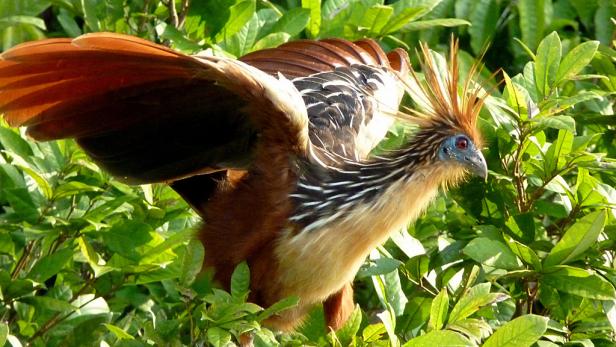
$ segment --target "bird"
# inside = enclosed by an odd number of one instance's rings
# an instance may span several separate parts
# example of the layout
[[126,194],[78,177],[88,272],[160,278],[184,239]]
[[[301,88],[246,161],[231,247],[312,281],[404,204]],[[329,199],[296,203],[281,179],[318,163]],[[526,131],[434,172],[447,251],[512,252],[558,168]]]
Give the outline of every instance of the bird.
[[[204,268],[214,270],[216,280],[227,289],[235,266],[245,261],[250,267],[250,301],[265,307],[287,297],[296,296],[299,304],[264,321],[265,326],[282,331],[297,329],[312,308],[322,303],[327,327],[341,329],[354,309],[352,280],[368,254],[391,235],[416,219],[440,190],[455,186],[470,174],[485,178],[487,171],[477,119],[487,94],[473,79],[477,71],[474,67],[464,81],[458,76],[458,42],[452,39],[446,64],[423,43],[417,52],[422,76],[410,63],[408,53],[399,48],[387,53],[371,38],[351,42],[343,39],[299,40],[250,53],[238,59],[217,56],[203,52],[190,56],[137,37],[111,33],[92,33],[73,38],[44,39],[19,45],[0,54],[0,111],[10,126],[27,128],[27,134],[39,142],[72,137],[103,170],[130,184],[167,183],[205,220],[196,233],[205,248]],[[397,119],[412,126],[412,136],[399,148],[376,155],[371,153]],[[401,108],[402,98],[409,94],[414,104]]]

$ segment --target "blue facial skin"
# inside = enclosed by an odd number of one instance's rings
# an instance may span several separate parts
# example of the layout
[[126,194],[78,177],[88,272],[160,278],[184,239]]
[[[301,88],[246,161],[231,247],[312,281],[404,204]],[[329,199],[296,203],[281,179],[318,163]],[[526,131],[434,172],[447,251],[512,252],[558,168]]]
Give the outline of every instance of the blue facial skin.
[[460,164],[473,174],[485,179],[487,176],[487,166],[484,158],[480,150],[476,148],[474,143],[463,133],[448,137],[440,146],[438,156],[440,160],[447,161],[454,161]]

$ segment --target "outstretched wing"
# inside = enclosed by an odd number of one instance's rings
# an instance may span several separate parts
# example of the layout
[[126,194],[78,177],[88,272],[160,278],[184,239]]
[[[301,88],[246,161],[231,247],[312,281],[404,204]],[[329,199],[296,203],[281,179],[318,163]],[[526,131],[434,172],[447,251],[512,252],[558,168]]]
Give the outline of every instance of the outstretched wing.
[[[396,50],[387,55],[374,41],[364,40],[354,43],[337,39],[291,42],[276,48],[251,53],[237,61],[206,56],[188,56],[135,37],[105,33],[83,35],[75,39],[55,39],[23,44],[0,55],[0,111],[13,126],[28,126],[28,133],[36,139],[43,140],[72,137],[104,168],[116,176],[132,183],[171,181],[228,168],[247,168],[251,161],[256,141],[266,141],[270,138],[279,146],[281,142],[292,151],[305,152],[309,127],[311,141],[335,155],[364,157],[384,134],[392,118],[379,111],[381,87],[370,84],[375,72],[408,72],[408,59],[404,51]],[[336,81],[345,80],[351,88],[338,86]],[[293,80],[294,87],[278,74]],[[307,115],[305,104],[309,104]]]
[[392,116],[397,110],[404,91],[400,83],[400,76],[407,76],[410,70],[407,53],[401,49],[394,50],[387,55],[374,40],[362,40],[354,42],[338,39],[328,39],[319,41],[304,40],[287,43],[277,48],[255,52],[240,59],[271,74],[281,73],[290,78],[294,78],[293,83],[301,94],[306,105],[310,124],[310,141],[324,151],[319,151],[321,160],[329,164],[336,162],[336,157],[359,160],[367,157],[369,153],[383,138],[394,120]]
[[105,33],[84,35],[73,40],[65,39],[45,40],[21,45],[0,55],[0,111],[12,126],[28,126],[28,133],[37,140],[46,140],[71,137],[76,139],[89,155],[109,172],[132,183],[141,183],[173,180],[191,175],[228,168],[246,167],[251,158],[252,149],[258,133],[260,139],[276,138],[276,145],[287,145],[290,151],[304,151],[307,144],[307,119],[303,101],[289,80],[273,77],[244,63],[229,59],[203,56],[190,57],[136,37]]

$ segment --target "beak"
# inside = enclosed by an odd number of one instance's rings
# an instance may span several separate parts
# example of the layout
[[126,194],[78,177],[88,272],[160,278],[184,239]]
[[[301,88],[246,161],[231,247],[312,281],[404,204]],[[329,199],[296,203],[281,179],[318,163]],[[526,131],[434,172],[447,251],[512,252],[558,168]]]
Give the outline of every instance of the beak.
[[483,155],[480,150],[476,150],[465,158],[465,163],[468,169],[471,173],[480,177],[487,180],[487,165],[485,159]]

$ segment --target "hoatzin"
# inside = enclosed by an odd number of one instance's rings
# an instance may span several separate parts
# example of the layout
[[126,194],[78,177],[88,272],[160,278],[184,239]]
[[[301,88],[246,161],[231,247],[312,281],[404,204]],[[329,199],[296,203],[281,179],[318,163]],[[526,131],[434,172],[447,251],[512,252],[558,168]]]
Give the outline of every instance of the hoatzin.
[[[190,56],[138,38],[101,32],[72,39],[51,39],[23,44],[0,54],[0,111],[12,126],[26,126],[29,135],[37,140],[73,138],[99,165],[119,179],[135,184],[168,182],[205,220],[198,234],[206,250],[205,266],[215,268],[215,279],[226,285],[235,266],[245,260],[251,268],[251,301],[266,306],[288,296],[299,296],[299,305],[265,322],[276,329],[293,329],[314,305],[323,302],[328,326],[340,328],[353,308],[352,279],[369,252],[395,232],[417,217],[441,187],[457,183],[467,171],[485,178],[487,171],[476,122],[485,94],[469,80],[459,85],[456,45],[452,43],[449,65],[445,68],[426,47],[422,47],[424,77],[421,81],[411,69],[407,54],[399,48],[387,54],[372,39],[353,42],[337,39],[293,41],[279,47],[251,53],[237,60],[202,54]],[[416,131],[403,147],[380,156],[368,155],[397,117],[416,124]],[[405,113],[398,109],[406,89],[417,105]]]

